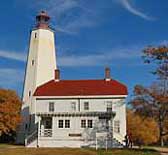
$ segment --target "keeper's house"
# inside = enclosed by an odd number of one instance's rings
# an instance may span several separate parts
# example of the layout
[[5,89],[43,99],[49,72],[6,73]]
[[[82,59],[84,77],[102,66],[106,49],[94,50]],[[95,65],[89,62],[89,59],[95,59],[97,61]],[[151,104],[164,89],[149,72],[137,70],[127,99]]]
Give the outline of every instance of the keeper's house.
[[64,80],[60,79],[60,73],[58,69],[57,70],[55,51],[54,34],[53,30],[49,27],[49,17],[46,12],[42,11],[36,18],[37,23],[35,27],[31,32],[29,52],[24,85],[23,100],[22,111],[23,121],[17,136],[17,143],[24,143],[28,147],[122,147],[124,143],[124,138],[126,134],[126,110],[125,99],[127,96],[127,87],[116,80],[111,79],[109,67],[105,69],[105,75],[104,79],[98,80]]

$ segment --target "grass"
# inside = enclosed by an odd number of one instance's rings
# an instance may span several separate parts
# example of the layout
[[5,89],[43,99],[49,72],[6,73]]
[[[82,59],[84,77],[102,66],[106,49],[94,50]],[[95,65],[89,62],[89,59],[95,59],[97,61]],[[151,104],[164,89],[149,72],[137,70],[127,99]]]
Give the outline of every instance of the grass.
[[156,151],[149,149],[141,149],[143,150],[137,149],[130,150],[128,149],[112,149],[107,151],[103,150],[99,150],[97,151],[93,149],[80,149],[62,148],[26,148],[19,146],[12,145],[0,144],[0,155],[158,155],[160,154]]
[[101,152],[96,155],[160,155],[160,153],[154,150],[148,149],[113,149],[106,152],[107,151],[99,151]]

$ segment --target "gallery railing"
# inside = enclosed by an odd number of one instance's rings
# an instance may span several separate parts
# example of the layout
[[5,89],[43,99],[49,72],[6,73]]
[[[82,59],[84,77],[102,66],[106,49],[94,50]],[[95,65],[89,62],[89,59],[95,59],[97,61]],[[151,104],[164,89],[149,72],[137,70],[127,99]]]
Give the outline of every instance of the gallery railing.
[[52,137],[52,129],[40,129],[39,136],[42,137]]

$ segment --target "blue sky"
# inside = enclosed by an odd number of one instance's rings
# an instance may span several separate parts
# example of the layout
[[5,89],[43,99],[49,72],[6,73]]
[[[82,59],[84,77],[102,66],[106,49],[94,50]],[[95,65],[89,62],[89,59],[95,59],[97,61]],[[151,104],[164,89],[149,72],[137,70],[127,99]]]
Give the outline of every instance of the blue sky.
[[99,79],[104,78],[104,70],[105,66],[109,66],[111,69],[111,77],[118,80],[128,85],[130,95],[135,84],[149,85],[154,79],[153,75],[150,74],[152,67],[148,65],[144,65],[141,57],[143,48],[149,45],[154,45],[167,44],[168,28],[168,22],[167,18],[168,10],[168,1],[166,0],[159,1],[147,0],[30,0],[26,1],[20,0],[6,0],[1,2],[0,9],[1,20],[0,29],[0,87],[4,88],[15,89],[21,96],[24,75],[26,55],[27,55],[28,51],[30,31],[33,27],[35,23],[35,15],[41,10],[47,10],[52,19],[51,25],[56,30],[56,44],[58,65],[61,70],[61,79]]

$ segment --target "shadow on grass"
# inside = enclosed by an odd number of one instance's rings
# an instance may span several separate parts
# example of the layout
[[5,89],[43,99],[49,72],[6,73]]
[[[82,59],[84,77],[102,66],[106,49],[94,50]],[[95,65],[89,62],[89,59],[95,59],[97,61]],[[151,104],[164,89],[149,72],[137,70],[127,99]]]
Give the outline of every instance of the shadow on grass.
[[103,149],[99,149],[97,152],[97,155],[159,155],[161,154],[157,151],[153,149],[137,149],[139,148],[133,149],[127,149],[123,148],[119,149],[115,148],[117,149],[113,148],[115,149],[108,149],[107,151]]

